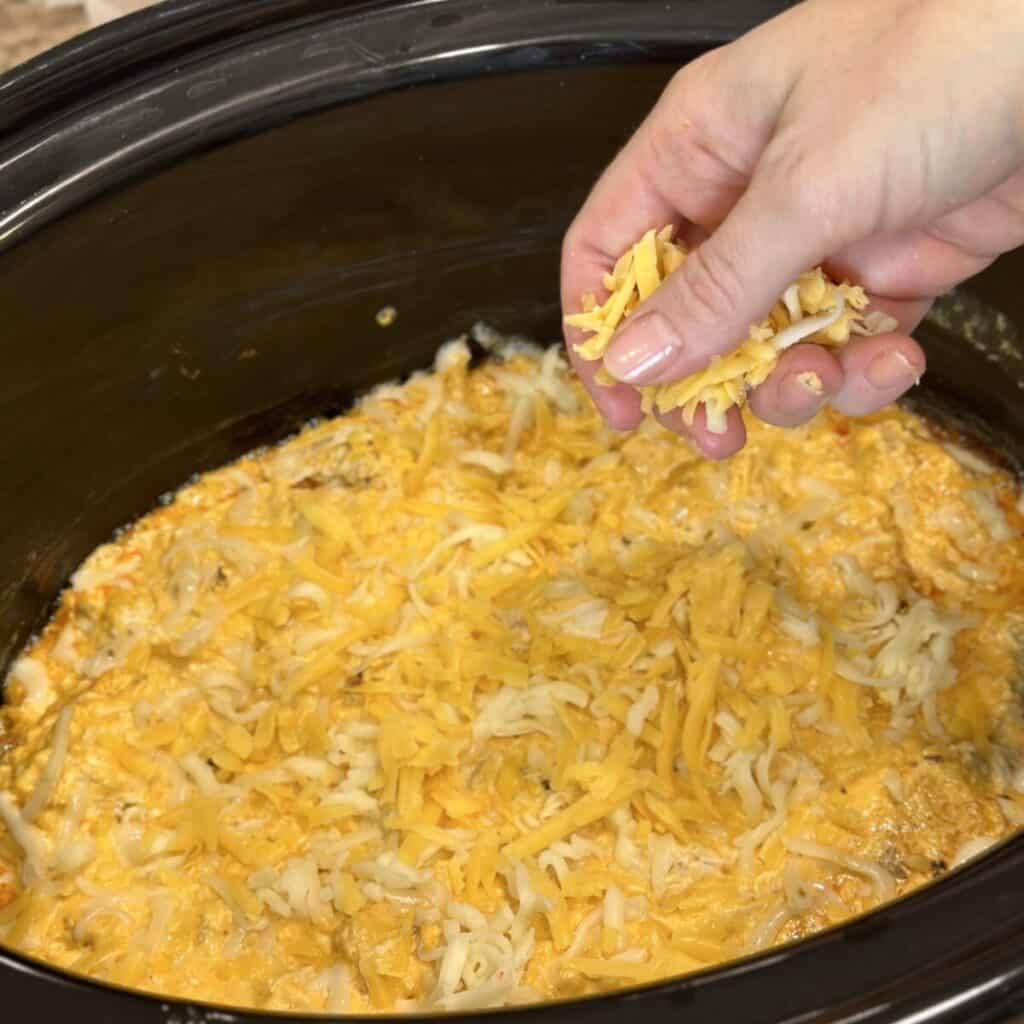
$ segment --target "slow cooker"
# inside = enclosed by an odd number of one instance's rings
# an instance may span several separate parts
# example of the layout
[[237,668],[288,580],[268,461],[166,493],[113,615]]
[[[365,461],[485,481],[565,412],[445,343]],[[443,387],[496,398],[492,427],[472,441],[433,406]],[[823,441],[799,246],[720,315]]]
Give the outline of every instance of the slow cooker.
[[[89,551],[189,477],[291,433],[313,415],[337,412],[370,386],[427,365],[438,345],[479,322],[544,340],[558,337],[557,267],[560,236],[598,171],[643,116],[676,66],[776,13],[786,4],[757,0],[174,0],[79,38],[0,78],[0,269],[0,674],[45,616],[70,573]],[[920,892],[829,932],[713,971],[611,995],[472,1016],[603,1024],[637,1012],[657,1021],[743,1024],[1009,1021],[1024,1013],[1024,836]],[[931,364],[919,402],[932,415],[967,431],[1015,465],[1024,454],[1024,363],[1016,336],[1024,321],[1024,253],[1006,257],[940,306],[919,332]],[[5,1018],[166,1024],[263,1021],[271,1016],[151,997],[78,978],[0,948],[0,1000]],[[377,329],[373,313],[388,304],[401,311],[390,331]]]

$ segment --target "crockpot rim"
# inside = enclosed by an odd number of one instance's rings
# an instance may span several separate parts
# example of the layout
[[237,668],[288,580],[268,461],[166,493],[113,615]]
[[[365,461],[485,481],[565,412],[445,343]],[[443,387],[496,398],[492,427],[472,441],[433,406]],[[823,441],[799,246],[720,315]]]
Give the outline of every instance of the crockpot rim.
[[[10,135],[0,143],[0,168],[20,151],[39,143],[38,118],[44,135],[63,120],[73,120],[92,104],[111,104],[125,91],[130,94],[150,63],[177,60],[178,32],[202,28],[203,34],[188,47],[203,46],[210,61],[245,41],[235,31],[289,32],[318,21],[344,20],[347,16],[417,10],[426,12],[482,6],[470,0],[375,0],[326,3],[316,0],[176,0],[101,28],[0,79],[0,100],[14,103],[15,115],[0,130],[10,127]],[[785,961],[806,963],[815,951],[848,941],[858,930],[870,932],[891,916],[906,918],[908,913],[928,916],[956,896],[993,889],[985,884],[997,864],[1024,873],[1024,837],[1009,840],[997,852],[903,899],[810,938],[691,975],[577,1000],[561,1000],[529,1007],[447,1014],[416,1014],[417,1018],[446,1016],[471,1017],[513,1013],[520,1015],[555,1013],[593,1020],[595,1006],[612,1015],[635,1001],[642,1004],[662,996],[670,1001],[687,1000],[693,992],[736,980]],[[167,1008],[169,1015],[181,1010],[189,1020],[196,1010],[204,1020],[315,1020],[321,1015],[253,1011],[126,990],[89,978],[80,978],[17,953],[0,948],[0,967],[34,975],[73,991],[85,987]],[[1016,929],[998,954],[969,961],[984,964],[981,975],[994,983],[1009,977],[1024,955],[1024,930]],[[110,74],[95,81],[84,79],[83,58],[97,59],[112,48],[125,48],[146,42],[147,58],[110,64]],[[608,61],[668,57],[673,48],[662,41],[639,56],[625,46],[607,50]],[[54,219],[94,199],[100,192],[78,194],[72,204],[54,208]],[[41,218],[25,226],[16,241],[24,241],[50,221]],[[610,0],[586,0],[576,7],[622,8]],[[534,10],[552,5],[542,0],[514,0],[521,7]],[[697,42],[707,45],[726,37],[707,32]],[[347,1019],[371,1021],[390,1015],[352,1016]],[[240,25],[232,19],[244,14],[253,16]],[[382,90],[368,87],[361,95],[371,95]],[[163,165],[149,164],[144,169],[145,174]],[[46,83],[56,83],[51,91],[41,90]]]
[[[92,30],[0,76],[0,253],[21,243],[46,224],[117,187],[252,130],[265,130],[325,107],[424,82],[577,64],[676,61],[696,47],[709,49],[792,5],[796,0],[736,0],[727,6],[710,0],[446,0],[168,0]],[[269,113],[267,98],[247,92],[246,52],[258,39],[265,48],[280,47],[279,62],[294,66],[289,97],[276,97]],[[317,56],[337,64],[329,48],[312,56],[301,45],[288,49],[288,39],[306,30],[327,30],[344,22],[349,53],[329,89],[320,79]],[[166,126],[187,120],[204,144],[175,149],[167,140]],[[220,92],[214,102],[197,103],[211,86],[211,73]],[[308,101],[311,88],[323,97],[316,106]],[[666,28],[666,12],[681,21]],[[411,26],[422,35],[411,41],[408,34]]]

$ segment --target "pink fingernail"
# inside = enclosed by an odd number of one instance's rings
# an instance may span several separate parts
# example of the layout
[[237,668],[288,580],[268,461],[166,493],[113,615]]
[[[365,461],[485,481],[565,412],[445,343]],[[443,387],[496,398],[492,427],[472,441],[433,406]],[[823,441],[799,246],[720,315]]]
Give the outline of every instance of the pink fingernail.
[[824,389],[820,376],[812,371],[788,373],[779,386],[779,403],[788,414],[798,416],[809,416],[818,410],[824,403]]
[[645,384],[656,378],[665,367],[676,358],[682,346],[681,339],[663,315],[657,312],[651,312],[628,322],[618,333],[605,355],[604,364],[609,373],[621,381],[633,384]]
[[915,368],[902,352],[892,349],[875,356],[865,367],[864,376],[868,383],[877,390],[888,392],[909,388],[916,382],[922,372]]

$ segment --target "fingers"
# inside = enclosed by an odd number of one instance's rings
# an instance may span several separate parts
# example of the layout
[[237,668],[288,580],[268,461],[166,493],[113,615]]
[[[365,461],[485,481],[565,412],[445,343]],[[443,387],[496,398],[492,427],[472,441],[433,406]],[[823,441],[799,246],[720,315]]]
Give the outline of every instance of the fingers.
[[[561,267],[561,299],[564,313],[576,312],[584,294],[602,295],[601,280],[620,255],[650,228],[674,224],[689,244],[716,228],[746,188],[750,172],[768,139],[792,72],[782,70],[780,61],[761,58],[763,69],[755,69],[758,48],[740,60],[735,43],[686,66],[674,78],[648,117],[600,178],[564,238]],[[602,410],[609,405],[621,406],[625,399],[598,397],[591,374],[583,379]],[[569,330],[565,337],[569,347],[583,339]],[[759,75],[758,88],[752,88],[752,80]]]
[[834,408],[848,416],[861,416],[874,412],[893,402],[916,384],[925,371],[926,361],[920,346],[911,338],[897,333],[855,339],[838,352],[838,359],[843,371],[843,385],[831,401]]
[[761,320],[789,285],[805,270],[820,263],[844,236],[841,218],[819,219],[780,175],[782,164],[769,160],[765,172],[760,169],[721,225],[632,315],[619,331],[605,355],[605,365],[612,377],[634,385],[666,384],[703,369],[712,357],[730,350],[746,337],[751,324]]
[[886,314],[896,320],[896,326],[892,329],[899,334],[911,334],[921,322],[931,307],[934,301],[932,297],[922,298],[903,299],[881,298],[871,294],[868,315],[872,313],[879,313]]
[[[810,420],[829,402],[839,411],[852,416],[866,415],[889,405],[915,385],[925,371],[925,356],[915,341],[905,335],[889,334],[855,339],[837,352],[813,345],[798,345],[783,354],[776,369],[766,382],[751,393],[749,402],[752,412],[765,422],[782,427],[795,427]],[[699,408],[691,426],[684,423],[681,410],[656,414],[657,420],[668,429],[690,441],[706,457],[717,460],[732,456],[745,445],[746,433],[740,412],[736,407],[727,412],[725,433],[717,434],[708,430],[704,408]],[[642,419],[638,402],[628,407],[629,415],[636,417],[636,423],[618,429],[629,429]]]
[[[925,369],[925,357],[917,343],[904,335],[889,334],[855,339],[837,352],[813,345],[798,345],[784,353],[772,375],[751,393],[749,403],[753,413],[768,424],[790,428],[808,422],[829,402],[839,411],[852,416],[861,416],[877,411],[898,399],[919,380]],[[685,424],[680,410],[655,416],[662,425],[692,442],[704,456],[714,459],[727,458],[742,448],[746,440],[746,433],[739,409],[729,409],[725,433],[715,434],[708,431],[704,409],[699,408],[692,425]]]
[[634,429],[643,419],[640,394],[633,388],[623,384],[617,384],[612,387],[597,385],[594,378],[600,365],[600,361],[589,362],[580,358],[570,343],[568,347],[569,357],[572,365],[607,424],[615,430],[626,431]]
[[562,298],[566,312],[574,311],[583,295],[599,292],[602,275],[647,229],[673,225],[697,225],[709,232],[722,221],[748,184],[750,174],[769,136],[790,79],[779,71],[780,60],[765,60],[765,75],[774,85],[751,89],[751,58],[737,59],[735,43],[694,61],[676,74],[646,119],[598,180],[567,233],[562,253]]
[[782,353],[776,368],[766,381],[751,392],[749,403],[754,414],[767,423],[781,427],[795,427],[812,419],[828,401],[840,392],[843,386],[843,371],[835,355],[822,347],[803,343]]
[[725,459],[739,451],[746,443],[746,431],[739,409],[733,408],[726,413],[726,428],[723,433],[717,434],[710,431],[707,426],[705,411],[701,406],[695,415],[693,424],[688,425],[684,422],[681,410],[677,409],[667,413],[655,413],[655,418],[666,428],[691,442],[702,455],[713,460]]
[[765,422],[782,427],[793,427],[809,421],[827,402],[845,415],[858,416],[870,414],[894,402],[916,384],[925,371],[925,357],[919,345],[910,337],[898,333],[856,338],[839,350],[829,350],[813,345],[798,345],[783,354],[771,376],[749,396],[751,411]]
[[[561,306],[566,315],[580,310],[582,297],[587,294],[594,294],[604,298],[601,282],[604,274],[614,265],[619,250],[597,246],[585,233],[585,221],[578,220],[565,236],[562,252]],[[639,394],[634,389],[621,383],[613,387],[598,386],[594,380],[601,361],[588,362],[580,358],[574,347],[587,338],[581,330],[564,325],[563,330],[565,342],[570,361],[598,409],[610,426],[620,430],[633,429],[642,419]],[[673,215],[667,207],[650,204],[652,222],[673,223]],[[623,250],[636,239],[631,239],[620,246]]]
[[940,221],[927,229],[916,229],[891,235],[868,238],[847,246],[828,261],[826,268],[834,277],[861,284],[871,296],[871,309],[879,309],[896,317],[903,332],[910,333],[918,324],[934,298],[984,269],[994,260],[994,255],[968,251],[960,245],[935,235],[945,229]]

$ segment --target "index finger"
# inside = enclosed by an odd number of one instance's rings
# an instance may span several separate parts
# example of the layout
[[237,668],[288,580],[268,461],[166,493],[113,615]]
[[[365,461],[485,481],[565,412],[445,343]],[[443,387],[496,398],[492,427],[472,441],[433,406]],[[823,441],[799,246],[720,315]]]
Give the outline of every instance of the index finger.
[[[561,302],[563,315],[579,312],[583,295],[593,294],[602,300],[606,294],[602,283],[604,274],[612,268],[619,255],[650,227],[661,227],[678,219],[675,210],[638,174],[632,150],[637,146],[635,135],[601,177],[565,236],[561,264]],[[643,420],[639,394],[633,387],[620,383],[605,387],[596,383],[595,378],[602,361],[583,360],[574,349],[586,339],[583,331],[564,324],[563,330],[570,361],[605,420],[615,429],[630,430]],[[620,183],[625,179],[635,179],[631,188]]]
[[[764,96],[724,118],[726,100],[735,91],[727,89],[720,61],[713,52],[678,72],[646,119],[598,180],[567,233],[562,248],[561,295],[563,314],[578,312],[584,294],[603,298],[602,278],[620,256],[648,230],[675,224],[684,240],[695,231],[703,235],[723,220],[745,190],[755,158],[769,137],[770,127]],[[594,383],[597,365],[589,366],[572,350],[584,338],[581,331],[565,328],[565,338],[573,363],[602,413],[624,423],[638,422],[638,402],[619,387],[603,388]],[[720,124],[727,124],[734,137],[730,143],[715,137]],[[718,155],[721,151],[732,152],[731,163]]]

